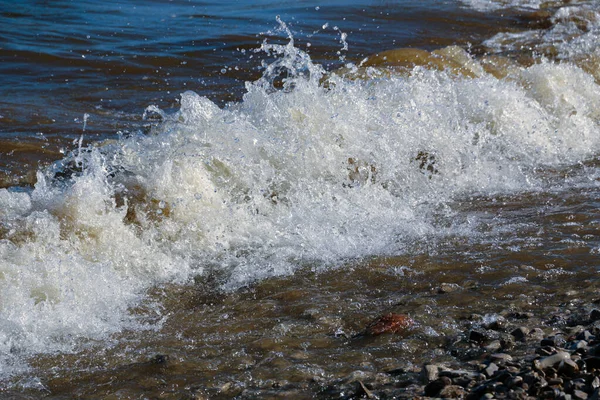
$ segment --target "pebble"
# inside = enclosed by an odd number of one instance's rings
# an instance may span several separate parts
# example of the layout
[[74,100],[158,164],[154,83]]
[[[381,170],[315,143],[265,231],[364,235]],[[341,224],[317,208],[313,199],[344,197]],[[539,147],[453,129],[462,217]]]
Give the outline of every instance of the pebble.
[[497,370],[498,372],[499,368],[495,363],[490,363],[484,370],[485,375],[489,378],[493,377],[496,372]]
[[500,350],[502,347],[501,342],[498,340],[492,340],[488,345],[484,346],[484,349],[489,352],[494,352]]
[[427,384],[435,380],[439,377],[439,368],[437,365],[427,364],[425,365],[424,365],[421,371],[421,379],[423,383]]
[[519,319],[529,319],[533,317],[534,315],[533,313],[529,312],[513,312],[515,313],[510,313],[509,316],[510,318]]
[[466,370],[453,370],[449,369],[451,370],[444,370],[439,372],[439,376],[442,377],[456,378],[461,377],[469,377],[473,379],[479,377],[479,374],[475,372]]
[[439,397],[444,398],[464,398],[465,393],[465,389],[463,387],[456,385],[448,385],[443,388],[439,393]]
[[508,322],[505,318],[501,316],[497,316],[494,321],[484,326],[487,329],[489,329],[497,331],[505,331],[507,327],[508,323]]
[[588,394],[583,391],[579,390],[574,390],[572,395],[574,399],[582,400],[586,400],[588,398]]
[[495,353],[490,355],[490,358],[492,361],[505,363],[509,361],[511,361],[514,359],[509,354],[503,353]]
[[570,359],[569,353],[563,352],[559,352],[553,355],[543,358],[539,360],[534,360],[534,366],[538,369],[543,369],[554,366],[558,364],[562,361],[566,359]]
[[511,335],[517,340],[525,340],[526,337],[530,331],[528,328],[524,327],[519,327],[517,328],[511,332]]
[[518,387],[522,386],[523,382],[523,378],[520,376],[515,376],[513,377],[512,377],[505,382],[507,386],[507,387],[511,388]]
[[452,383],[451,379],[447,377],[441,377],[426,385],[424,389],[424,395],[430,397],[434,397],[438,395],[444,387],[451,385]]
[[459,285],[454,283],[442,283],[438,289],[437,292],[440,294],[450,293],[458,291],[462,289],[463,288]]
[[595,337],[589,330],[585,330],[581,332],[576,336],[577,341],[578,340],[580,340],[588,342],[596,338]]
[[538,341],[542,340],[544,336],[544,333],[542,329],[538,328],[534,328],[530,330],[527,336],[530,339]]
[[475,330],[471,330],[469,334],[469,341],[480,343],[484,342],[487,338],[486,334],[482,332]]
[[541,347],[542,346],[563,347],[566,342],[566,339],[561,335],[555,335],[542,339],[541,343]]
[[568,376],[572,376],[579,372],[579,366],[573,360],[569,359],[565,359],[559,364],[558,371],[560,373]]

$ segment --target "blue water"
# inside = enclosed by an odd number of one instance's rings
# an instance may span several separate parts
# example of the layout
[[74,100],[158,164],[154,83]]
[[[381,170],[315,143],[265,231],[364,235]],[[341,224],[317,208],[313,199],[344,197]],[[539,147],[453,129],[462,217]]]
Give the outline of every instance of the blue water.
[[0,137],[31,137],[41,133],[56,140],[61,137],[74,138],[81,133],[84,113],[91,115],[86,127],[87,135],[107,136],[121,130],[136,130],[142,110],[150,103],[166,108],[174,107],[179,92],[191,89],[220,103],[239,99],[243,91],[243,83],[259,76],[261,54],[250,56],[247,52],[258,47],[277,24],[275,20],[278,15],[290,25],[299,47],[307,49],[312,58],[331,69],[340,65],[340,32],[348,34],[349,48],[346,55],[349,60],[356,60],[380,50],[409,46],[432,48],[456,42],[478,41],[503,21],[499,15],[483,14],[466,8],[455,1],[284,1],[239,1],[227,4],[203,1],[21,1],[17,2],[2,0],[0,4],[0,116]]

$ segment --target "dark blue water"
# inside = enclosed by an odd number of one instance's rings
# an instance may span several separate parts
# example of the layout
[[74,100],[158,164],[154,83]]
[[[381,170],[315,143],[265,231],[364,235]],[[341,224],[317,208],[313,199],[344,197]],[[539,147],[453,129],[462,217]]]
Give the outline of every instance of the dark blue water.
[[[2,0],[0,5],[0,174],[4,185],[32,183],[32,173],[38,165],[60,157],[84,131],[84,114],[87,114],[84,141],[92,141],[144,128],[141,116],[146,106],[155,104],[165,109],[176,107],[179,93],[190,89],[220,104],[239,99],[244,91],[244,82],[259,77],[262,54],[251,53],[264,39],[283,40],[280,32],[274,31],[278,14],[289,25],[300,48],[307,49],[313,59],[331,69],[341,66],[340,55],[353,62],[381,50],[410,46],[430,49],[454,43],[476,43],[497,30],[508,20],[498,15],[478,13],[455,1],[293,1],[247,0],[228,3],[189,0],[185,1],[42,1],[26,0],[17,2]],[[349,50],[342,52],[341,32],[348,34]]]

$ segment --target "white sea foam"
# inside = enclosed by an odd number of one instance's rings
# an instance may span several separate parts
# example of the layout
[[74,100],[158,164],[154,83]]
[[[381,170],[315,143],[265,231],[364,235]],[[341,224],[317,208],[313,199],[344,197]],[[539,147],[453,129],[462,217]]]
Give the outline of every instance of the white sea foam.
[[[331,74],[323,85],[324,70],[290,42],[287,46],[264,44],[262,49],[278,57],[267,68],[263,79],[248,84],[243,101],[222,108],[193,92],[183,92],[179,111],[170,115],[154,107],[149,109],[164,118],[149,135],[140,135],[75,151],[70,158],[40,173],[32,194],[0,190],[0,359],[4,375],[14,371],[18,362],[35,353],[73,350],[79,339],[104,339],[123,328],[138,323],[127,310],[143,299],[145,289],[164,282],[183,282],[194,276],[217,271],[224,279],[223,288],[232,289],[267,277],[292,273],[301,266],[327,267],[355,257],[400,253],[410,240],[426,235],[475,234],[471,224],[439,224],[439,217],[452,217],[452,200],[474,192],[488,194],[544,189],[546,184],[536,170],[576,163],[600,153],[600,91],[593,78],[572,64],[544,62],[518,71],[511,79],[498,79],[485,73],[475,79],[416,67],[410,75],[354,82]],[[283,71],[288,73],[281,87],[272,83]]]
[[519,51],[524,49],[542,54],[548,52],[555,53],[559,59],[570,60],[588,57],[600,56],[599,40],[600,36],[600,5],[596,2],[587,2],[583,4],[571,3],[571,5],[559,8],[550,19],[552,26],[548,29],[526,30],[518,32],[502,32],[483,42],[489,50],[495,52]]
[[549,2],[546,0],[461,0],[462,3],[469,7],[481,12],[488,12],[511,8],[516,9],[539,9],[544,4]]

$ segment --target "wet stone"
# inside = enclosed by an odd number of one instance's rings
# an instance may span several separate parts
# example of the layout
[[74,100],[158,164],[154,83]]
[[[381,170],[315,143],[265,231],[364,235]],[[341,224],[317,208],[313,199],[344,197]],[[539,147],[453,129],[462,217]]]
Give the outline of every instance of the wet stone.
[[375,374],[371,372],[363,371],[355,371],[347,375],[344,379],[343,377],[343,382],[347,383],[351,383],[359,381],[365,382],[366,381],[370,381],[374,380],[375,376]]
[[462,290],[462,288],[460,285],[453,283],[442,283],[438,289],[437,290],[438,293],[441,294],[456,292],[457,291]]
[[471,330],[469,334],[469,341],[477,343],[481,343],[487,340],[487,336],[484,332],[473,330]]
[[570,355],[565,352],[559,352],[555,354],[535,361],[533,365],[539,369],[545,369],[559,364],[562,360],[570,359]]
[[572,376],[579,372],[579,368],[578,366],[573,360],[569,359],[565,359],[560,363],[558,368],[558,372],[567,376]]
[[557,349],[555,347],[549,346],[543,346],[543,347],[536,349],[536,353],[544,357],[553,355],[553,354],[557,353]]
[[539,341],[543,339],[544,335],[544,333],[542,329],[538,328],[532,328],[534,329],[530,330],[527,336],[531,339],[537,341]]
[[590,316],[589,318],[591,322],[594,322],[600,320],[600,310],[598,309],[593,309],[590,314]]
[[562,378],[556,377],[558,378],[554,378],[550,379],[547,381],[549,386],[562,386],[564,382]]
[[494,352],[500,350],[502,347],[501,342],[498,340],[492,340],[488,345],[484,346],[484,349],[489,352]]
[[568,347],[569,350],[574,351],[581,349],[587,349],[588,347],[588,342],[584,340],[576,340],[572,342],[571,342]]
[[507,336],[500,339],[501,347],[502,351],[509,351],[513,349],[515,345],[515,341],[513,336]]
[[531,312],[514,312],[509,314],[509,317],[515,319],[529,319],[533,317],[535,315]]
[[444,370],[439,372],[439,376],[442,377],[448,377],[453,379],[459,377],[468,377],[472,379],[478,378],[479,374],[476,372],[465,370]]
[[587,385],[585,380],[581,378],[577,378],[577,379],[568,380],[565,385],[565,390],[568,392],[572,392],[575,390],[583,390],[585,391]]
[[588,398],[588,394],[581,390],[574,390],[572,396],[573,399],[581,400],[585,400]]
[[485,375],[489,378],[493,377],[496,372],[497,370],[498,372],[499,368],[495,363],[490,363],[484,370]]
[[465,389],[463,387],[456,385],[449,385],[445,387],[439,392],[439,396],[443,398],[464,398],[465,393]]
[[365,329],[364,334],[370,336],[375,336],[386,333],[401,333],[411,327],[415,323],[408,315],[389,313],[382,316],[371,322]]
[[523,382],[523,378],[520,376],[515,376],[506,380],[505,384],[510,388],[518,387],[522,386]]
[[562,347],[566,343],[566,339],[561,335],[553,335],[555,336],[550,336],[545,338],[541,340],[541,346],[543,346]]
[[576,339],[578,340],[582,340],[588,342],[589,342],[595,339],[595,336],[587,329],[577,334]]
[[450,378],[443,376],[431,382],[425,386],[424,391],[425,396],[432,397],[436,396],[440,393],[443,388],[452,384],[452,382]]
[[505,363],[513,360],[512,356],[508,354],[504,353],[495,353],[490,355],[490,359],[494,362],[499,363]]
[[495,320],[488,324],[484,326],[487,329],[489,329],[497,331],[505,331],[508,325],[508,321],[503,317],[502,316],[498,316]]
[[517,340],[525,340],[525,339],[528,334],[530,330],[526,327],[519,327],[517,328],[511,332],[511,335]]
[[423,383],[427,384],[437,379],[439,375],[439,367],[436,365],[427,364],[422,368],[420,376]]
[[465,376],[463,377],[459,377],[452,379],[453,384],[458,385],[462,387],[467,388],[473,387],[476,383],[476,381],[469,377]]

